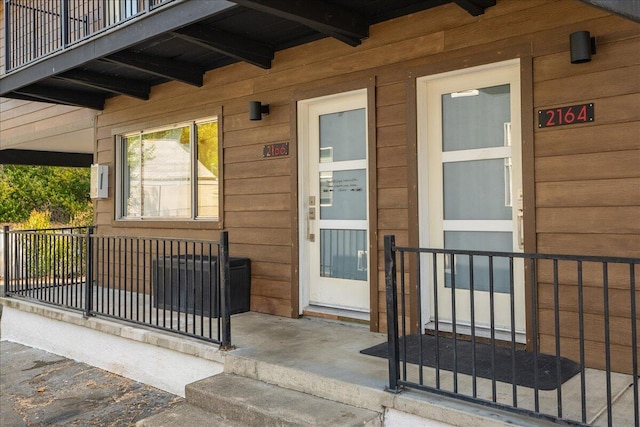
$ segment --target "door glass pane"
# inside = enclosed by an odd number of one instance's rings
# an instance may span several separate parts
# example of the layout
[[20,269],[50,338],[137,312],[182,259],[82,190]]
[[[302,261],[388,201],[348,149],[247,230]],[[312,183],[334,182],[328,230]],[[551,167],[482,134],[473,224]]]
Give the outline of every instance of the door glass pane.
[[319,157],[321,163],[366,159],[366,122],[365,109],[354,110],[327,114],[320,116],[320,150]]
[[504,146],[506,137],[505,132],[505,123],[510,123],[510,84],[496,86],[446,94],[442,95],[443,141],[443,151],[451,151]]
[[320,172],[320,219],[327,220],[366,220],[367,195],[366,178],[366,169],[358,169],[356,170],[350,170],[327,172]]
[[511,214],[509,182],[505,182],[509,175],[510,171],[505,165],[505,159],[482,160],[459,162],[451,162],[443,164],[444,196],[444,220],[464,220],[471,219],[494,220],[511,220]]
[[320,234],[320,276],[325,277],[366,281],[367,279],[367,243],[366,230],[321,229]]
[[[509,252],[512,252],[512,232],[473,232],[445,231],[445,249],[458,249]],[[470,289],[470,257],[465,255],[457,255],[452,269],[449,257],[445,257],[445,286],[449,289],[452,285],[452,271],[455,271],[455,283],[456,289]],[[494,291],[498,293],[508,293],[510,288],[509,283],[509,263],[508,258],[500,257],[493,257],[493,271]],[[475,291],[489,291],[490,274],[489,257],[485,256],[473,256],[474,287]]]

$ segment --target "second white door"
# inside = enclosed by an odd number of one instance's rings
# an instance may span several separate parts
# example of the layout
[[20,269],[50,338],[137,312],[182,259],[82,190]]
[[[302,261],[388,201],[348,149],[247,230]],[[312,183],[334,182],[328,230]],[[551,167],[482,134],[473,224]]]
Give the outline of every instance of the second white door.
[[[522,199],[519,64],[517,60],[504,63],[419,79],[419,136],[421,247],[500,252],[522,252]],[[508,333],[514,328],[520,340],[524,339],[525,318],[523,262],[515,258],[512,275],[508,258],[479,256],[472,259],[468,256],[458,255],[453,258],[441,257],[436,266],[426,265],[424,270],[437,269],[438,283],[433,283],[433,275],[424,274],[423,284],[428,283],[424,293],[428,299],[425,321],[433,323],[437,303],[439,327],[445,329],[455,320],[457,326],[464,328],[473,324],[481,330],[493,323],[497,330]],[[512,326],[512,311],[516,321]],[[490,286],[494,291],[491,299]]]

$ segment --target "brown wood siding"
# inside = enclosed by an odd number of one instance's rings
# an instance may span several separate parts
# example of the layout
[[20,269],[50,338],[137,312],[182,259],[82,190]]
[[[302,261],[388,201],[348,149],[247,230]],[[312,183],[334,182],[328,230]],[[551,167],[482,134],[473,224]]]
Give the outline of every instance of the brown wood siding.
[[20,149],[54,151],[64,151],[90,153],[94,150],[95,133],[94,131],[96,111],[75,107],[5,98],[0,98],[0,127],[2,134],[0,141],[0,149]]
[[[592,102],[595,107],[594,123],[536,129],[535,140],[535,163],[537,202],[536,218],[537,244],[539,252],[631,257],[640,257],[640,40],[637,36],[626,38],[610,37],[606,33],[598,37],[601,56],[594,55],[591,62],[577,66],[569,63],[563,53],[551,53],[534,59],[534,110]],[[631,315],[628,266],[609,265],[609,304],[605,314],[602,264],[587,263],[583,275],[583,290],[585,345],[588,365],[599,368],[605,367],[605,315],[610,324],[611,342],[614,347],[612,365],[614,370],[631,372]],[[558,303],[561,311],[559,324],[561,353],[575,360],[579,358],[578,282],[575,265],[560,267]],[[543,274],[539,281],[539,323],[541,351],[553,351],[556,345],[552,270],[550,263],[540,264],[539,271]]]
[[[640,256],[638,215],[640,204],[639,130],[640,126],[640,25],[573,0],[500,0],[481,17],[473,17],[453,3],[375,25],[362,45],[355,49],[330,38],[278,52],[269,71],[240,63],[206,73],[203,87],[197,88],[174,82],[155,87],[148,102],[121,96],[107,100],[104,112],[97,119],[97,161],[114,166],[114,135],[209,116],[223,107],[224,223],[124,223],[114,220],[114,199],[97,202],[96,213],[101,233],[201,237],[205,229],[216,240],[219,226],[229,230],[232,256],[250,256],[253,268],[252,310],[284,316],[298,316],[297,203],[297,160],[295,103],[301,93],[311,97],[336,91],[367,87],[363,82],[375,80],[375,191],[375,249],[377,270],[370,273],[377,278],[376,313],[380,331],[386,329],[386,315],[382,245],[384,234],[395,234],[398,245],[417,244],[417,185],[415,95],[415,78],[518,57],[531,69],[532,81],[524,82],[523,136],[530,145],[523,151],[532,165],[526,176],[529,199],[525,200],[527,249],[545,252]],[[596,108],[595,123],[537,130],[537,109],[594,101]],[[598,52],[589,64],[571,65],[569,59],[569,33],[587,29],[598,38]],[[248,121],[246,104],[253,99],[270,104],[272,112],[261,121]],[[289,141],[290,157],[262,159],[262,148],[265,144]],[[540,280],[540,325],[548,324],[548,280]],[[572,322],[575,302],[562,300],[563,319]],[[587,306],[590,321],[597,322],[601,312],[591,301]],[[575,358],[574,344],[565,345],[562,351]],[[560,287],[564,296],[572,291],[570,281]],[[624,311],[616,311],[614,322],[624,322]],[[540,340],[544,349],[551,336],[542,334]],[[597,294],[598,284],[593,284],[587,295]],[[406,278],[415,284],[415,277],[407,269]],[[602,343],[590,336],[595,349]],[[573,334],[565,337],[572,344]]]

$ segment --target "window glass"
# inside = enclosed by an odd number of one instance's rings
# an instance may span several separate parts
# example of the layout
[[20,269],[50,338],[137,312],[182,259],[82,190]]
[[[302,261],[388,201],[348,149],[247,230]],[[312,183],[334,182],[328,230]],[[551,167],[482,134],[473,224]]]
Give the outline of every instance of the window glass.
[[190,198],[191,178],[190,130],[187,126],[168,130],[142,134],[142,149],[143,217],[191,217],[191,202]]
[[218,213],[219,187],[218,139],[218,122],[209,122],[196,124],[197,130],[197,207],[198,217],[217,217]]
[[122,139],[122,167],[120,171],[122,179],[120,200],[122,207],[121,217],[129,219],[138,218],[186,219],[203,218],[218,218],[219,181],[218,170],[218,121],[211,120],[206,122],[196,123],[127,136]]
[[124,150],[125,154],[123,175],[124,179],[124,215],[128,217],[137,217],[141,215],[142,199],[141,200],[142,183],[141,178],[142,160],[140,135],[124,138]]

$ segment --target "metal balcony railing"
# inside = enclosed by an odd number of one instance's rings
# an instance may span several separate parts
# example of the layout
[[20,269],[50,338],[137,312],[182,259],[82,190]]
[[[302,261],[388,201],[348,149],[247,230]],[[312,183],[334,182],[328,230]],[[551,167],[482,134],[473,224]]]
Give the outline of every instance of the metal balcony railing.
[[70,47],[79,42],[96,36],[113,27],[151,12],[163,5],[178,0],[4,0],[6,71],[8,72]]
[[228,256],[228,235],[226,231],[221,232],[219,241],[154,238],[141,238],[122,236],[99,236],[94,234],[95,227],[35,230],[11,230],[5,226],[3,235],[4,249],[4,279],[6,296],[25,299],[83,312],[87,316],[100,316],[159,329],[219,344],[226,349],[231,345],[230,315],[248,310],[249,283],[243,286],[240,304],[232,303],[231,281],[250,281],[250,270]]
[[[444,395],[476,404],[493,407],[570,425],[640,426],[638,353],[637,278],[640,268],[640,258],[626,258],[397,247],[394,236],[385,236],[385,273],[387,308],[389,375],[389,391],[400,392],[405,387]],[[526,281],[525,308],[516,303],[515,282]],[[526,348],[515,318],[527,312]],[[503,314],[507,320],[505,327],[499,328],[497,317]]]

